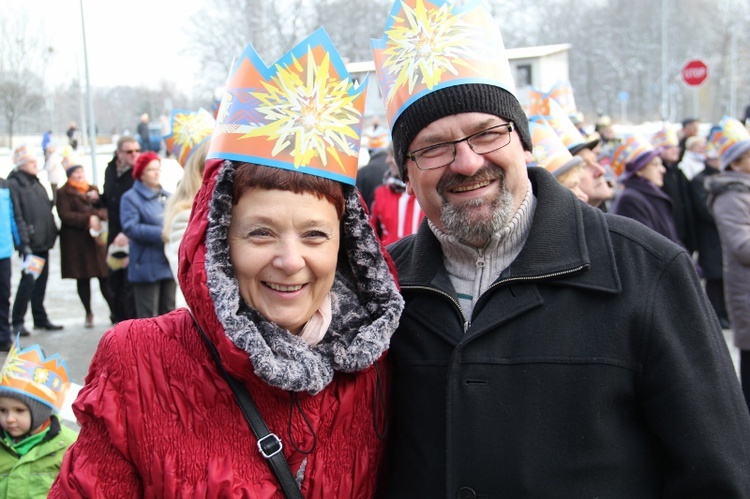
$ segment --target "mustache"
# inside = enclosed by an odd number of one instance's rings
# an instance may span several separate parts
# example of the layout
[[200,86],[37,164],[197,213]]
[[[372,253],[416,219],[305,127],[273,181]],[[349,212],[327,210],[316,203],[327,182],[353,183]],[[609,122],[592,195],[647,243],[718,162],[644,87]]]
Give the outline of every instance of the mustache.
[[462,174],[452,174],[443,176],[438,183],[436,187],[437,192],[441,195],[456,188],[485,181],[493,181],[499,179],[504,181],[505,175],[504,170],[494,164],[488,163],[471,176],[467,176]]

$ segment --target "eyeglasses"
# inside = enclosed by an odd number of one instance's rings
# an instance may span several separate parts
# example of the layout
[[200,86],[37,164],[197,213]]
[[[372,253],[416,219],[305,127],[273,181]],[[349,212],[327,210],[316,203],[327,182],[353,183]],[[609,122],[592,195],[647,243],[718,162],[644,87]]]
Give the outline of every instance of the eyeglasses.
[[136,154],[141,153],[141,149],[135,149],[133,150],[122,150],[121,152],[125,154]]
[[475,154],[487,154],[498,150],[508,145],[511,140],[511,133],[514,129],[513,121],[491,127],[458,140],[436,144],[407,153],[406,157],[410,160],[414,161],[418,168],[423,171],[432,170],[444,167],[452,163],[456,156],[456,144],[466,141]]

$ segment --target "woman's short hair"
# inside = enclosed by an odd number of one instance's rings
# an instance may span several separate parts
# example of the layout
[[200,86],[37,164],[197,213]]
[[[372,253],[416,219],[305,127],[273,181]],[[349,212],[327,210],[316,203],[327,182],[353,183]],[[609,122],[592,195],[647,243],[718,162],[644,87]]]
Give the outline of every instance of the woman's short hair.
[[339,219],[343,216],[345,201],[343,185],[335,181],[317,176],[279,168],[263,166],[250,163],[243,163],[238,166],[233,186],[233,204],[236,205],[244,194],[250,189],[257,188],[271,190],[275,189],[293,192],[297,194],[308,193],[314,195],[320,199],[325,199],[332,203],[336,209]]

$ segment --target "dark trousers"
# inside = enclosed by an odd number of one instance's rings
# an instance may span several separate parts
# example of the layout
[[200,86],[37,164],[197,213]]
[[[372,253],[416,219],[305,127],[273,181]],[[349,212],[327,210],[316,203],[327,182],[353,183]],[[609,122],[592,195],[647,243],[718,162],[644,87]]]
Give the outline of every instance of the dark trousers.
[[[77,288],[78,294],[87,314],[92,314],[91,303],[91,293],[90,278],[83,278],[81,279],[77,279]],[[110,309],[110,314],[114,314],[114,306],[110,289],[107,277],[98,278],[100,290]]]
[[133,283],[133,287],[135,296],[136,311],[139,318],[144,318],[153,317],[167,313],[175,309],[175,298],[176,284],[173,279],[165,279],[152,283]]
[[34,325],[44,325],[50,321],[44,308],[44,301],[49,271],[49,266],[48,251],[35,251],[34,254],[46,260],[41,273],[36,279],[30,274],[22,271],[12,310],[12,324],[14,328],[23,324],[30,301]]
[[129,281],[127,274],[127,268],[110,271],[108,282],[111,292],[111,297],[113,306],[112,317],[112,322],[115,323],[130,319],[137,318],[132,286]]
[[750,350],[740,350],[740,380],[743,392],[748,409],[750,411]]
[[10,312],[11,280],[11,258],[0,258],[0,343],[6,343],[11,341],[11,333],[9,320]]

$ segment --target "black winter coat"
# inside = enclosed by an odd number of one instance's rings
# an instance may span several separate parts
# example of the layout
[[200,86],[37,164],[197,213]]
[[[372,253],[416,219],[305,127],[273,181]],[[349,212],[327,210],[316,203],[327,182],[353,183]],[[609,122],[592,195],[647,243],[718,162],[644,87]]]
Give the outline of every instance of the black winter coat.
[[612,206],[612,213],[634,219],[667,238],[682,246],[682,242],[678,235],[673,216],[673,201],[654,184],[640,176],[633,176],[623,181],[624,189],[619,193]]
[[29,247],[32,252],[45,252],[50,250],[54,245],[58,232],[52,212],[53,203],[46,190],[41,184],[36,176],[19,170],[13,170],[7,178],[12,198],[15,218],[22,247]]
[[675,164],[669,164],[665,163],[666,172],[664,176],[662,190],[672,201],[673,205],[672,216],[674,220],[674,224],[677,231],[677,235],[683,246],[690,252],[696,250],[694,213],[690,191],[690,182],[687,178],[682,170]]
[[704,184],[706,179],[720,173],[718,169],[708,166],[691,180],[691,195],[695,218],[696,249],[698,253],[698,262],[706,279],[716,280],[723,279],[723,263],[721,242],[714,218],[707,205],[708,194]]
[[132,175],[132,170],[128,170],[118,177],[117,172],[117,161],[116,156],[108,163],[105,171],[102,198],[102,202],[106,206],[108,215],[108,246],[122,230],[120,215],[120,203],[122,195],[133,187],[134,179]]
[[718,323],[685,250],[631,220],[587,207],[543,169],[528,170],[538,202],[529,237],[518,257],[476,302],[472,318],[465,318],[443,264],[440,244],[424,221],[418,233],[388,247],[397,268],[406,308],[391,343],[390,357],[394,360],[393,412],[384,498],[484,497],[489,498],[750,498],[750,418]]

